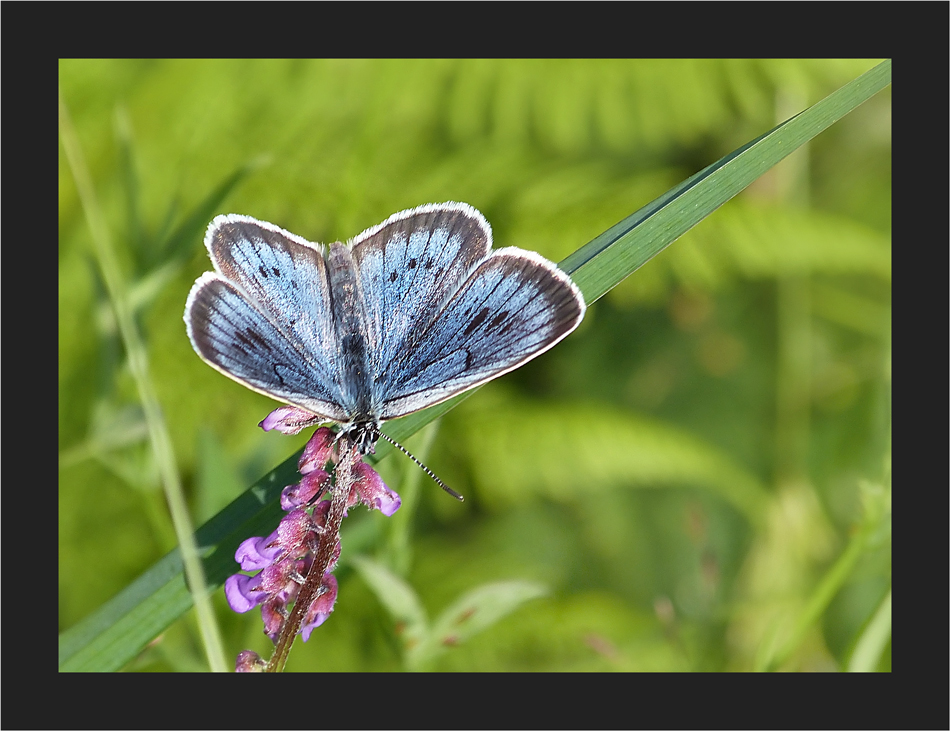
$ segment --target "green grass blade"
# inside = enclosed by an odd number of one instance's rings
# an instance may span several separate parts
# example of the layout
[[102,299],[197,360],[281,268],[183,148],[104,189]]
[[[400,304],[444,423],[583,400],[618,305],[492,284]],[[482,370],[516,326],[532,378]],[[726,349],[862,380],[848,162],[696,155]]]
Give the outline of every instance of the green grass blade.
[[395,624],[402,627],[400,637],[405,647],[410,647],[423,641],[429,633],[429,625],[428,618],[419,598],[410,584],[381,564],[362,556],[356,556],[351,560],[354,567],[387,611]]
[[[120,669],[133,659],[147,644],[191,607],[191,598],[185,582],[179,550],[174,549],[120,593],[80,623],[61,634],[59,638],[59,669],[65,671],[112,671]],[[208,589],[214,592],[235,570],[234,553],[238,545],[249,536],[270,534],[283,514],[278,503],[281,488],[299,480],[295,456],[273,470],[201,527],[195,535]]]
[[409,648],[407,655],[407,664],[411,670],[421,670],[430,668],[433,662],[449,648],[457,646],[492,626],[530,600],[546,596],[549,592],[545,586],[536,582],[515,580],[486,584],[465,593],[437,617],[426,640]]

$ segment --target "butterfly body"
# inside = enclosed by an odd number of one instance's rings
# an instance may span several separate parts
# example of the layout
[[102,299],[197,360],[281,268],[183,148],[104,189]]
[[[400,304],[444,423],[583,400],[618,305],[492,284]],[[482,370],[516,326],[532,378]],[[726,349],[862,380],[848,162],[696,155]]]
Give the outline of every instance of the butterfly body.
[[272,225],[241,215],[218,216],[210,225],[205,240],[215,270],[197,279],[186,304],[185,323],[194,349],[208,364],[245,386],[339,424],[364,453],[372,451],[382,422],[434,405],[515,368],[558,343],[578,325],[586,310],[582,294],[569,277],[536,253],[514,248],[491,249],[491,228],[479,212],[463,203],[430,204],[398,213],[349,242],[320,246]]

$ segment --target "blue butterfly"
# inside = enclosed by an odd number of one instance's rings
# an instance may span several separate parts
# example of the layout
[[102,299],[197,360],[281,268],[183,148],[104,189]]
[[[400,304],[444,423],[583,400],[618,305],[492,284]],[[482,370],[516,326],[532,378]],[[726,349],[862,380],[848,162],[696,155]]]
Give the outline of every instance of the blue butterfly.
[[465,203],[427,204],[395,214],[345,244],[317,245],[274,225],[236,214],[215,217],[204,238],[215,270],[197,279],[187,300],[184,318],[193,349],[212,367],[249,388],[313,414],[316,421],[335,422],[362,454],[374,451],[382,422],[432,406],[514,369],[554,346],[578,326],[587,308],[580,290],[567,275],[537,253],[511,247],[493,250],[491,228],[480,212]]

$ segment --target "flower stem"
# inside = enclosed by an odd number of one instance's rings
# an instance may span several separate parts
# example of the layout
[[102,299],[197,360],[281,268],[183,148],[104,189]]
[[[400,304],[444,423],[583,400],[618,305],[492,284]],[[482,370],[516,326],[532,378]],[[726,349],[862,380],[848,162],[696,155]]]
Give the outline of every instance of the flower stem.
[[344,435],[339,442],[340,458],[336,466],[334,483],[331,495],[331,505],[324,529],[320,535],[315,557],[306,578],[297,595],[292,611],[282,626],[277,640],[274,652],[266,667],[264,672],[283,672],[290,649],[310,606],[318,596],[323,584],[323,579],[330,566],[338,539],[341,524],[346,508],[346,503],[354,480],[353,467],[358,458],[355,453],[356,447]]

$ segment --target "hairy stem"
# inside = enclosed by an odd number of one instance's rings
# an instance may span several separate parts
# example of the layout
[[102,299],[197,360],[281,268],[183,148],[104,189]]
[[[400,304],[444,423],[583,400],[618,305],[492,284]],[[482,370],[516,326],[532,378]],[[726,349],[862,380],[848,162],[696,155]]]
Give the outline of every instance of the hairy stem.
[[331,495],[331,505],[324,529],[320,535],[315,557],[304,582],[299,591],[290,615],[283,624],[272,656],[266,667],[264,672],[283,672],[293,641],[300,629],[309,607],[318,596],[323,584],[323,578],[329,568],[338,539],[341,523],[345,512],[347,499],[353,482],[353,468],[356,458],[355,447],[345,436],[339,440],[340,458],[335,470],[335,479]]

